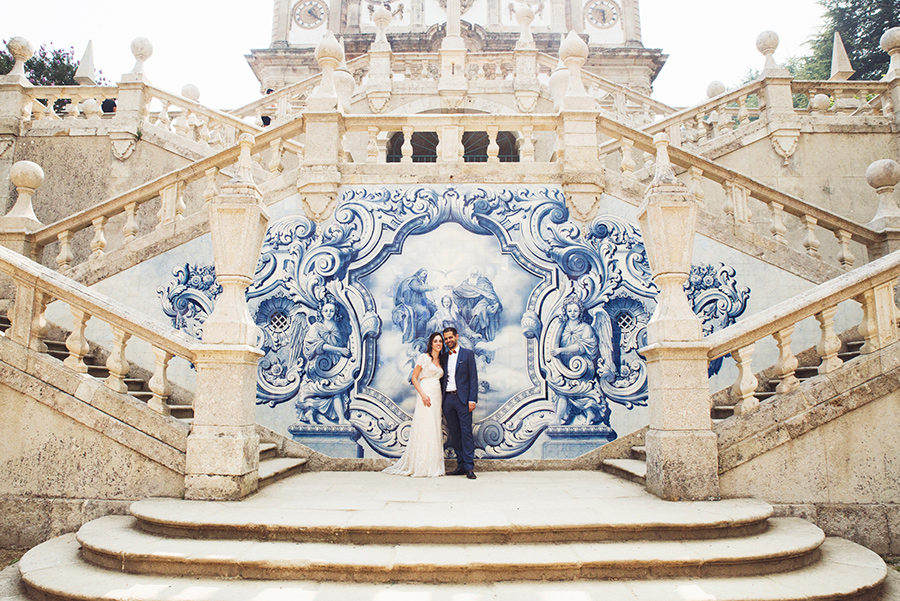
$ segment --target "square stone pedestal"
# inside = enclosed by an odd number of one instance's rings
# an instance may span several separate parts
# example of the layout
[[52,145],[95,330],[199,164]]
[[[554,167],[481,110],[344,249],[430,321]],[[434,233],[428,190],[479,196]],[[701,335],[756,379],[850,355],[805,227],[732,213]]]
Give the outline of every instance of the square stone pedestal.
[[589,426],[552,426],[547,429],[546,434],[550,440],[546,441],[543,446],[543,459],[571,459],[593,450],[605,442],[615,440],[618,436],[613,429],[605,425],[593,425]]
[[718,475],[718,454],[716,434],[709,430],[669,430],[665,431],[651,429],[645,436],[647,460],[646,489],[662,499],[674,501],[719,499]]

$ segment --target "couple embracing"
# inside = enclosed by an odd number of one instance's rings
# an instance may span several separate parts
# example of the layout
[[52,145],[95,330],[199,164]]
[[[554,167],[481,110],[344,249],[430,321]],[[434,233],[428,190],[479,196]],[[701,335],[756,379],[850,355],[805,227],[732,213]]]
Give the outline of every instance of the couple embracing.
[[435,332],[428,337],[427,351],[417,358],[411,381],[417,392],[417,400],[407,447],[399,460],[383,471],[392,474],[419,477],[433,477],[445,475],[441,417],[446,418],[451,446],[456,453],[457,469],[448,475],[465,475],[470,479],[475,479],[474,466],[474,440],[472,426],[472,414],[477,403],[478,381],[474,351],[458,346],[458,333],[454,327],[446,327],[442,333]]

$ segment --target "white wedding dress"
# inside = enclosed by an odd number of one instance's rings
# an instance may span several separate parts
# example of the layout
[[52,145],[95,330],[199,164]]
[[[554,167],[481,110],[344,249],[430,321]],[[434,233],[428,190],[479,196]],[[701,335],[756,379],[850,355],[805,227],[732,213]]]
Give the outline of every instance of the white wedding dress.
[[440,380],[444,371],[434,364],[429,356],[423,353],[416,359],[416,365],[422,367],[419,377],[420,388],[429,396],[431,403],[430,407],[423,404],[421,396],[417,395],[410,435],[406,448],[398,461],[384,470],[384,473],[417,477],[436,477],[445,475],[442,427],[442,398]]

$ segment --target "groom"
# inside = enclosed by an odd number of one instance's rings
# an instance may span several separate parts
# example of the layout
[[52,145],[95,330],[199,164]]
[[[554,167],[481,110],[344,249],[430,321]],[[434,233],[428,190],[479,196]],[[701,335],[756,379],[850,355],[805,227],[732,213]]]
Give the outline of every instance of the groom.
[[474,352],[458,346],[458,334],[456,328],[448,327],[442,331],[446,352],[440,356],[444,374],[440,381],[443,394],[443,411],[448,427],[451,447],[455,450],[457,461],[457,469],[448,475],[466,475],[468,479],[477,479],[474,470],[474,440],[472,426],[472,414],[477,404],[478,380]]

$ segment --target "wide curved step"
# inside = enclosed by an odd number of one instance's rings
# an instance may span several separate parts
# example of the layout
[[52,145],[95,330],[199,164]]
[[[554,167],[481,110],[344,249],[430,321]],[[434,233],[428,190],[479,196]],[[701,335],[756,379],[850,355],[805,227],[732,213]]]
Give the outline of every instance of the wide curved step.
[[358,545],[277,541],[175,539],[136,530],[134,518],[110,516],[85,524],[77,534],[85,560],[103,567],[137,573],[207,576],[228,578],[392,582],[491,582],[509,580],[569,580],[764,574],[800,568],[814,561],[825,536],[819,528],[803,520],[791,518],[771,520],[767,532],[743,538],[672,541],[635,541],[559,543],[447,545],[443,544],[386,545],[378,544]]
[[251,599],[258,601],[349,599],[356,601],[380,601],[386,599],[465,599],[469,601],[535,601],[549,599],[596,601],[615,599],[638,599],[642,601],[690,600],[695,601],[877,601],[886,573],[885,563],[875,553],[848,541],[828,538],[822,545],[820,561],[801,569],[762,577],[756,576],[679,579],[658,578],[633,581],[514,582],[461,585],[424,584],[379,584],[268,580],[230,580],[157,576],[117,572],[84,563],[79,557],[79,545],[74,535],[66,535],[40,545],[27,553],[20,562],[23,582],[35,598],[54,600],[153,601],[244,601]]
[[491,472],[474,482],[464,478],[412,479],[373,473],[316,472],[277,482],[238,504],[161,498],[138,501],[131,506],[131,513],[138,519],[142,530],[168,536],[187,538],[246,539],[363,544],[397,544],[416,543],[471,544],[589,542],[612,540],[675,540],[746,536],[764,531],[773,507],[755,499],[734,499],[710,502],[666,502],[647,494],[642,487],[599,472],[584,472],[573,478],[571,472],[541,472],[539,478],[527,472]]

